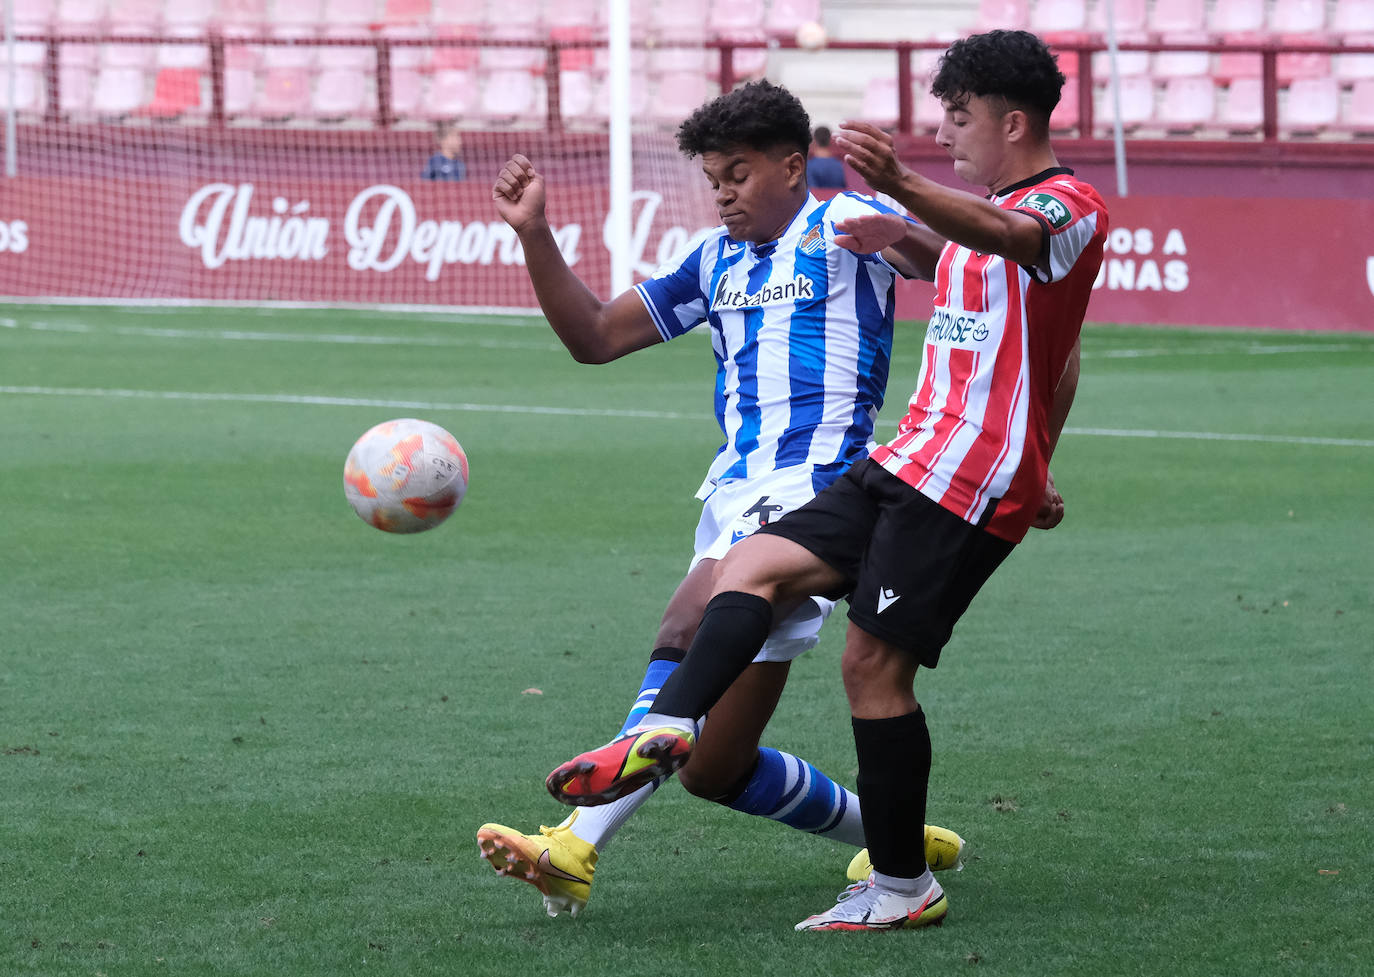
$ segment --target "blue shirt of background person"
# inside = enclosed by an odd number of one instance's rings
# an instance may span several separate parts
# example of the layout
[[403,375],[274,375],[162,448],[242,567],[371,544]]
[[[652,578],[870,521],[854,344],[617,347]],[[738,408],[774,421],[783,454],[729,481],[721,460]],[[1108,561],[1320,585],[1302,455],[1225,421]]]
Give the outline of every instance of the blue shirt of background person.
[[455,123],[448,122],[437,125],[435,135],[439,149],[429,159],[422,175],[422,179],[436,181],[463,181],[466,177],[466,164],[459,156],[461,149],[461,135]]
[[831,132],[828,127],[820,126],[813,131],[814,144],[807,162],[807,185],[812,188],[829,188],[844,189],[846,185],[846,176],[842,161],[833,155],[831,147]]

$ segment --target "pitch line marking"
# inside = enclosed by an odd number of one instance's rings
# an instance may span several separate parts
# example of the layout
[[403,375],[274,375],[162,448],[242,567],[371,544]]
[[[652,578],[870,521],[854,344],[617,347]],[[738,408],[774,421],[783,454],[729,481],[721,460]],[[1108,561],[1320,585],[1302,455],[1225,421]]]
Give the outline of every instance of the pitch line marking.
[[[273,404],[493,413],[699,421],[707,419],[707,415],[694,413],[635,409],[592,408],[340,397],[317,395],[216,393],[184,391],[158,391],[112,388],[71,388],[32,386],[0,386],[0,394],[23,396],[84,397],[114,399]],[[1180,440],[1222,441],[1360,448],[1374,448],[1374,440],[1365,439],[1132,429],[1066,427],[1062,433],[1079,436]]]

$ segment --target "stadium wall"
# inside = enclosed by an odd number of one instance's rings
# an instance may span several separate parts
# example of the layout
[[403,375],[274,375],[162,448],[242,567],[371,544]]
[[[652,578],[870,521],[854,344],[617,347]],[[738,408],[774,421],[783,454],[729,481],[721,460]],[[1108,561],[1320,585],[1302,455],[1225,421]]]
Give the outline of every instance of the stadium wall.
[[[550,186],[550,218],[566,257],[593,288],[605,295],[610,277],[603,222],[608,205],[602,137],[535,133],[471,134],[465,146],[470,180],[441,185],[418,179],[432,142],[426,133],[169,128],[75,127],[61,140],[18,139],[27,150],[17,176],[0,182],[0,293],[13,299],[359,304],[535,309],[518,242],[490,206],[490,179],[512,151],[527,152],[544,170]],[[1258,147],[1210,162],[1136,148],[1131,197],[1116,199],[1110,157],[1094,144],[1061,146],[1061,159],[1095,182],[1108,199],[1114,229],[1088,317],[1098,322],[1374,331],[1374,195],[1369,170],[1326,154],[1310,164],[1263,156]],[[634,270],[644,276],[699,229],[714,222],[706,195],[665,194],[644,186],[633,200]],[[924,283],[903,283],[898,297],[901,318],[926,318],[931,292]],[[951,183],[948,158],[914,144],[903,150],[912,166]],[[667,136],[645,136],[635,150],[660,157],[671,150]]]

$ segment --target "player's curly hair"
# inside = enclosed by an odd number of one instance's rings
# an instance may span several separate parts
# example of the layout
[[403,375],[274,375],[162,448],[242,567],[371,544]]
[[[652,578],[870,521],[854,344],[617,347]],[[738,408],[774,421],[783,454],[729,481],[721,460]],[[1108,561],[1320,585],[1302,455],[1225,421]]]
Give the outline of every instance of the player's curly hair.
[[720,152],[739,147],[765,152],[780,149],[807,154],[811,140],[810,118],[800,101],[788,90],[764,80],[748,83],[722,95],[696,109],[678,128],[677,139],[679,148],[689,159],[708,152]]
[[995,30],[963,38],[951,45],[941,58],[931,84],[931,92],[937,98],[959,104],[973,96],[992,96],[1004,98],[1008,107],[1026,111],[1042,135],[1047,132],[1050,115],[1059,103],[1066,78],[1057,65],[1057,58],[1040,38],[1026,31],[1012,30]]

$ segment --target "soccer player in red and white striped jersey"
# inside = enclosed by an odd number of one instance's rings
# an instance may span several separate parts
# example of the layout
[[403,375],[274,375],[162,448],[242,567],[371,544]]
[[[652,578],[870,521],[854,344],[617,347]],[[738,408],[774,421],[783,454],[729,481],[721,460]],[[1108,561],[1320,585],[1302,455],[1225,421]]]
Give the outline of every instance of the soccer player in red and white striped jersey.
[[[690,755],[697,730],[692,718],[705,714],[755,653],[771,625],[773,610],[807,593],[848,597],[850,621],[842,667],[853,720],[863,824],[873,872],[830,909],[797,924],[803,930],[877,930],[919,926],[941,921],[949,902],[925,863],[921,838],[931,760],[930,736],[913,688],[919,666],[934,668],[954,626],[983,584],[1033,525],[1053,526],[1063,513],[1047,467],[1077,386],[1079,334],[1107,232],[1107,212],[1099,194],[1059,164],[1049,140],[1049,119],[1066,81],[1045,43],[1024,31],[993,31],[959,40],[944,54],[931,85],[946,110],[936,140],[953,158],[956,175],[989,191],[985,197],[942,186],[903,167],[886,132],[862,123],[846,123],[834,144],[862,177],[909,209],[944,245],[935,264],[936,295],[916,389],[897,436],[805,505],[782,516],[736,546],[718,566],[706,611],[685,660],[667,681],[640,727],[557,768],[549,777],[550,790],[571,804],[595,803],[616,792],[621,771],[652,766],[670,770]],[[892,215],[863,215],[836,225],[860,241],[879,232]]]

